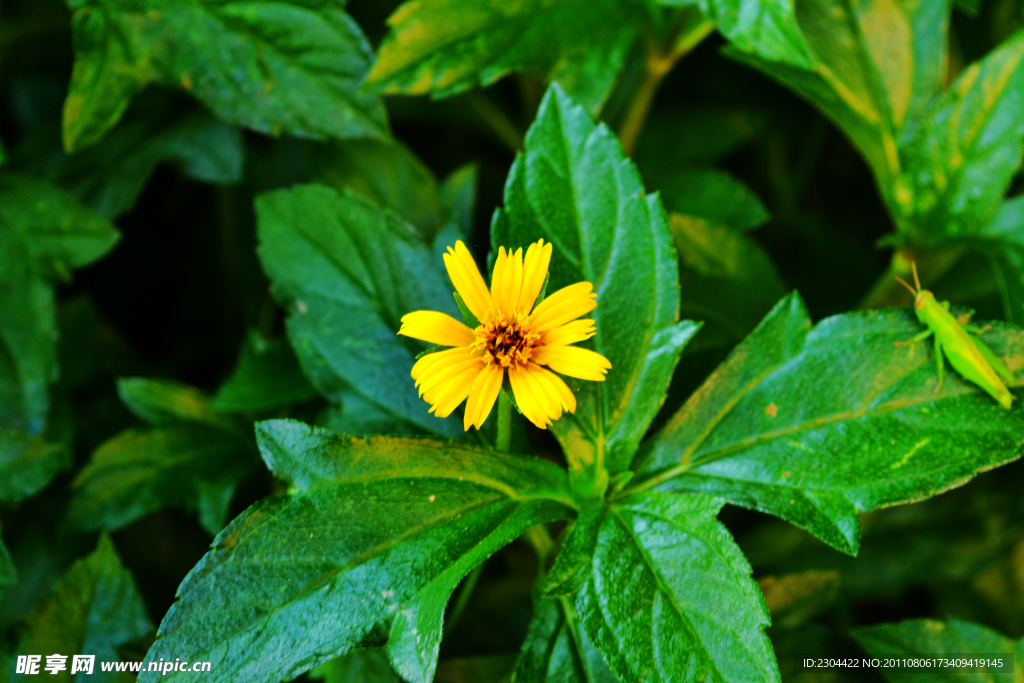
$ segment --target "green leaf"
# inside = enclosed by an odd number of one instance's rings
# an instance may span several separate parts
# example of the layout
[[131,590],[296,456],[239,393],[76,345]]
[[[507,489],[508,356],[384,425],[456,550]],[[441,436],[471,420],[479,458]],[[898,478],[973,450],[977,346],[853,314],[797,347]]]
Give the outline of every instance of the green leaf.
[[525,247],[543,237],[554,245],[548,293],[582,280],[593,283],[599,305],[593,313],[598,333],[589,344],[613,365],[604,382],[582,382],[576,415],[565,415],[551,426],[571,461],[604,465],[611,475],[628,468],[639,442],[659,409],[680,351],[700,326],[688,321],[677,323],[679,299],[677,260],[665,213],[656,195],[645,195],[640,177],[611,132],[603,125],[598,125],[555,84],[550,88],[526,137],[525,151],[516,157],[505,186],[505,209],[496,213],[491,232],[493,246]]
[[851,3],[844,0],[807,0],[796,5],[796,20],[813,57],[811,63],[801,67],[794,62],[786,62],[733,51],[733,55],[763,71],[807,98],[840,127],[864,156],[875,175],[883,195],[893,207],[907,203],[906,193],[897,191],[896,184],[901,168],[898,146],[901,140],[912,134],[915,123],[934,95],[940,91],[945,75],[947,33],[951,0]]
[[0,503],[13,504],[33,495],[50,482],[57,472],[70,466],[71,462],[70,452],[66,445],[47,443],[41,439],[16,430],[0,430]]
[[563,598],[541,599],[536,603],[533,617],[512,680],[517,683],[616,683],[616,678],[588,638],[578,619],[570,600]]
[[458,317],[448,276],[437,268],[431,249],[419,238],[414,229],[395,215],[348,190],[341,194],[322,186],[308,185],[261,195],[257,201],[259,253],[277,300],[291,312],[287,321],[288,337],[308,378],[325,397],[339,403],[347,392],[354,392],[377,409],[422,430],[453,437],[463,434],[460,418],[435,418],[419,395],[409,374],[420,345],[396,335],[403,315],[416,310],[439,310]]
[[673,175],[661,180],[656,186],[668,211],[701,218],[713,223],[739,231],[745,231],[763,224],[769,220],[770,216],[757,196],[743,183],[726,172],[708,168],[679,168]]
[[215,411],[230,412],[259,412],[308,401],[319,395],[302,373],[294,353],[284,339],[267,340],[251,332],[242,351],[238,364],[230,377],[218,390],[210,405]]
[[206,110],[193,106],[182,112],[173,99],[165,96],[141,97],[122,122],[99,144],[69,156],[61,151],[58,131],[54,130],[53,149],[32,149],[36,156],[18,168],[44,177],[64,188],[104,216],[114,219],[131,209],[157,166],[166,163],[176,164],[187,176],[203,182],[220,184],[237,182],[241,179],[244,156],[241,133],[238,129],[215,119]]
[[[153,631],[144,605],[130,573],[122,565],[109,538],[102,534],[95,552],[75,562],[50,593],[27,620],[19,652],[23,654],[39,654],[46,655],[57,653],[68,655],[67,669],[53,678],[60,681],[83,680],[104,682],[124,678],[115,672],[102,672],[100,661],[120,661],[119,647],[148,636]],[[70,676],[72,654],[90,654],[96,657],[93,675]]]
[[839,571],[808,571],[780,576],[766,576],[758,579],[758,585],[765,597],[766,604],[772,616],[773,627],[794,628],[829,608],[838,594],[840,575]]
[[732,229],[695,218],[673,214],[670,218],[670,225],[680,260],[681,315],[689,319],[705,321],[701,333],[687,348],[688,353],[712,347],[732,347],[751,331],[784,294],[785,290],[771,262],[756,243]]
[[418,229],[424,240],[430,241],[440,228],[444,219],[438,184],[430,170],[406,147],[397,141],[367,140],[349,140],[313,147],[309,153],[312,179],[340,191],[349,188],[384,208],[391,209],[409,223]]
[[192,422],[227,428],[231,423],[217,413],[211,404],[210,399],[196,388],[175,381],[144,378],[120,378],[117,383],[119,395],[126,406],[139,418],[153,425],[166,425],[182,422]]
[[680,106],[664,105],[660,104],[652,111],[640,137],[633,157],[645,180],[654,186],[663,178],[669,177],[680,167],[708,166],[716,163],[761,132],[764,127],[765,116],[756,110],[713,106]]
[[[796,65],[802,67],[810,67],[812,60],[809,47],[800,30],[794,11],[794,0],[699,0],[698,4],[708,18],[716,23],[718,29],[739,52],[752,54],[765,60]],[[661,4],[671,5],[688,4],[689,0],[660,0]]]
[[451,215],[448,220],[449,225],[454,224],[460,237],[467,238],[472,233],[473,219],[477,204],[478,182],[479,170],[475,162],[458,168],[446,177],[439,188],[440,195],[442,204]]
[[[946,622],[924,619],[915,619],[893,624],[886,624],[854,630],[851,635],[871,655],[891,655],[912,657],[925,655],[964,654],[972,655],[993,654],[1013,655],[1014,659],[1012,678],[1016,679],[1024,675],[1024,641],[1014,641],[979,625],[953,618]],[[925,677],[920,670],[895,668],[880,670],[884,677],[892,683],[908,683],[935,679],[933,673]],[[965,683],[987,683],[1010,678],[1008,674],[999,674],[980,672],[956,673],[956,680]]]
[[386,652],[381,648],[368,648],[353,651],[339,657],[330,660],[316,667],[309,672],[309,678],[322,680],[326,683],[403,683],[401,678],[395,673],[390,664]]
[[58,375],[55,342],[57,336],[52,281],[58,277],[69,279],[71,269],[81,267],[98,259],[116,243],[119,235],[106,220],[80,204],[68,194],[45,182],[4,174],[0,178],[0,288],[5,293],[0,299],[0,426],[21,429],[34,436],[42,432],[50,408],[48,388]]
[[338,0],[278,0],[242,4],[203,0],[183,4],[166,0],[66,0],[74,13],[72,21],[75,63],[64,111],[64,146],[71,152],[96,142],[120,119],[132,97],[149,83],[180,85],[206,103],[218,118],[262,132],[314,138],[386,137],[385,113],[378,98],[356,92],[373,55],[365,37]]
[[977,233],[994,215],[1022,161],[1024,142],[1024,34],[1017,34],[987,56],[964,71],[947,91],[933,103],[925,115],[913,140],[900,151],[903,163],[901,217],[909,224],[910,238],[933,245]]
[[[950,370],[938,394],[933,346],[921,343],[894,347],[922,330],[910,311],[897,309],[846,314],[828,318],[813,328],[801,299],[795,293],[782,300],[750,336],[746,338],[643,449],[637,475],[626,490],[658,488],[715,494],[735,504],[778,515],[847,553],[855,554],[859,541],[858,512],[920,500],[965,483],[978,473],[1019,458],[1024,429],[1015,411],[1004,410],[985,393]],[[1014,372],[1024,366],[1024,331],[999,324],[982,338]]]
[[521,0],[502,2],[495,0],[408,0],[388,20],[391,29],[367,79],[368,84],[386,93],[419,94],[431,93],[435,97],[447,97],[478,85],[487,86],[512,71],[537,70],[545,72],[549,80],[557,80],[591,111],[598,111],[615,83],[630,48],[644,22],[647,11],[643,3],[632,0]]
[[75,479],[69,517],[79,528],[114,530],[125,526],[157,510],[172,506],[198,510],[203,527],[213,536],[224,527],[231,499],[239,481],[255,468],[256,462],[251,445],[234,434],[199,424],[179,423],[159,428],[126,430],[101,445]]
[[[769,641],[763,632],[770,620],[761,591],[750,577],[751,568],[727,531],[715,518],[723,502],[707,496],[650,492],[620,499],[602,507],[599,514],[579,518],[570,533],[567,545],[583,555],[572,562],[583,567],[575,587],[575,609],[592,642],[621,680],[705,680],[727,682],[779,680],[778,667]],[[582,542],[572,540],[573,535],[587,538]]]
[[[186,648],[193,659],[213,662],[213,680],[256,681],[291,679],[311,667],[356,648],[384,644],[392,631],[391,662],[412,683],[431,680],[443,605],[464,574],[532,525],[572,516],[572,502],[565,472],[542,460],[423,439],[346,437],[291,421],[272,421],[258,424],[258,440],[270,468],[292,484],[288,494],[262,500],[231,523],[178,590],[179,598],[165,618],[147,660],[170,657]],[[413,642],[400,624],[423,626],[421,639]],[[140,681],[175,680],[143,672]]]

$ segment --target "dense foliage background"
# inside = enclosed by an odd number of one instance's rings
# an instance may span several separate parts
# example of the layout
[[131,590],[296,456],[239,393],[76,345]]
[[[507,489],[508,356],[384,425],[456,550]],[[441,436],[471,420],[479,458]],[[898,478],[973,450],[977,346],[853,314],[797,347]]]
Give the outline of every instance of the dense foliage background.
[[[722,612],[749,599],[743,556],[767,599],[771,641],[783,681],[882,680],[872,672],[794,672],[796,652],[938,651],[942,644],[911,619],[965,620],[991,631],[949,621],[960,651],[1011,651],[1024,633],[1024,471],[1018,462],[1024,422],[948,370],[945,391],[933,399],[934,365],[930,343],[896,357],[892,344],[919,330],[909,311],[855,312],[910,304],[896,280],[917,263],[927,288],[996,325],[989,341],[1017,375],[1024,361],[1024,200],[1019,172],[1024,138],[1024,10],[1018,0],[795,0],[562,0],[547,2],[309,0],[4,0],[0,8],[0,549],[0,681],[15,680],[14,655],[93,652],[109,659],[142,660],[184,580],[228,521],[249,509],[244,521],[313,484],[268,454],[277,438],[295,462],[337,446],[268,422],[257,449],[254,422],[287,417],[350,434],[462,436],[461,423],[438,427],[414,394],[404,413],[386,397],[414,391],[400,360],[414,354],[392,338],[397,317],[450,285],[432,257],[464,238],[484,267],[491,246],[528,244],[546,218],[566,210],[558,148],[589,207],[634,196],[631,158],[647,191],[661,194],[648,222],[671,236],[679,255],[679,320],[703,321],[700,331],[671,348],[681,358],[648,397],[648,422],[636,417],[608,491],[631,515],[654,515],[652,503],[614,497],[617,490],[642,492],[685,451],[699,462],[706,444],[692,434],[751,377],[779,369],[759,360],[777,356],[797,368],[758,394],[769,404],[838,423],[832,432],[756,454],[764,464],[688,473],[659,489],[712,494],[730,502],[717,515],[737,544],[712,522],[720,504],[705,496],[674,494],[676,519],[720,535],[736,584],[707,594]],[[525,639],[543,663],[521,658],[516,680],[615,680],[583,635],[537,654],[545,623],[558,643],[570,594],[583,594],[577,567],[550,567],[572,521],[598,538],[607,531],[582,495],[498,542],[454,575],[436,681],[507,681]],[[396,680],[381,649],[359,650],[306,673],[331,647],[293,660],[256,639],[247,645],[264,664],[224,663],[215,680],[281,680],[299,675],[365,683]],[[668,654],[651,654],[671,675],[643,678],[655,632],[630,623],[596,645],[622,680],[692,680]],[[716,662],[711,680],[746,680],[721,639],[697,628],[687,641],[697,672]],[[564,437],[518,423],[514,449],[566,466]],[[878,391],[929,402],[914,418],[870,422],[860,410]],[[361,511],[355,507],[304,523],[342,543]],[[802,505],[757,488],[759,477],[793,474]],[[639,240],[640,219],[619,216],[622,236],[580,230],[581,240]],[[736,641],[752,652],[766,618],[753,610]],[[528,489],[553,471],[532,462],[508,478]],[[255,573],[222,599],[278,590]],[[922,449],[927,467],[906,480],[883,480]],[[379,624],[354,640],[330,646],[384,645],[388,630]],[[666,325],[677,317],[651,311],[651,319],[600,321],[606,325]],[[539,593],[549,569],[563,582],[560,603]],[[777,680],[769,649],[756,655],[763,680]],[[327,244],[323,258],[305,253],[294,234]],[[290,639],[323,627],[292,616]],[[724,430],[747,428],[759,416],[760,404]],[[351,309],[316,308],[317,296],[350,302]],[[369,291],[338,275],[363,268]],[[407,679],[434,671],[421,652]],[[546,214],[528,192],[551,192]],[[674,275],[653,285],[674,298]],[[731,351],[772,311],[741,353]],[[715,584],[695,569],[686,586]],[[467,446],[488,445],[493,424]],[[197,656],[180,640],[171,656]],[[381,459],[412,447],[392,444]]]

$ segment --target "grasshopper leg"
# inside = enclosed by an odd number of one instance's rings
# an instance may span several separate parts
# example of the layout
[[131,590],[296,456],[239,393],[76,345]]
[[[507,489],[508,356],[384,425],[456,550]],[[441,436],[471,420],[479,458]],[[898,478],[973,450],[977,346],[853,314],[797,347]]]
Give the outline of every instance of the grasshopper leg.
[[942,346],[937,335],[934,342],[938,380],[938,381],[934,391],[937,394],[940,390],[942,386],[944,378],[944,364]]
[[897,347],[922,341],[932,334],[932,331],[929,329],[915,336],[908,340],[894,342],[894,346]]
[[980,328],[975,326],[965,324],[963,327],[966,331],[972,334],[977,335],[983,334],[985,332],[992,329],[992,325],[986,325]]

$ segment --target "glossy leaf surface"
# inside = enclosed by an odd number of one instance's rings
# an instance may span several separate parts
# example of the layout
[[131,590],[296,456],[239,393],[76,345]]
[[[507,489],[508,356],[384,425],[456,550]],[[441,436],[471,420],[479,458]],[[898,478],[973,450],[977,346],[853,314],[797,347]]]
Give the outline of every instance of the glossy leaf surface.
[[708,496],[650,492],[595,506],[577,520],[551,574],[557,579],[551,593],[575,592],[575,609],[591,640],[621,680],[779,681],[779,672],[770,643],[764,631],[770,621],[762,594],[750,576],[751,568],[728,532],[715,518],[723,503]]
[[[539,460],[429,440],[388,437],[354,439],[292,421],[272,421],[258,425],[259,444],[272,471],[292,484],[288,494],[262,500],[231,523],[178,590],[181,597],[164,620],[148,659],[162,657],[187,646],[195,659],[209,660],[224,680],[254,681],[289,678],[350,649],[388,643],[392,664],[413,683],[432,679],[441,628],[440,617],[450,592],[470,569],[531,525],[572,515],[567,478],[561,469]],[[142,681],[158,678],[144,672]]]
[[[796,294],[785,297],[645,447],[637,477],[626,489],[653,488],[704,492],[790,520],[842,551],[856,553],[859,537],[858,513],[880,507],[919,500],[965,483],[977,473],[1019,458],[1023,430],[1016,410],[1005,410],[979,389],[949,370],[939,393],[932,344],[893,345],[920,333],[921,326],[909,311],[896,309],[846,314],[826,319],[813,328],[802,302]],[[1024,333],[1014,327],[998,326],[982,338],[1016,374],[1024,364]]]

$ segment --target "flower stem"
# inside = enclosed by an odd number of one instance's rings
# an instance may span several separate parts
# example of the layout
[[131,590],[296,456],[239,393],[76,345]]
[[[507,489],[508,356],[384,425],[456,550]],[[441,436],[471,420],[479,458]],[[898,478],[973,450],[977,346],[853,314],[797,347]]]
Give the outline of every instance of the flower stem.
[[495,447],[498,451],[509,452],[511,443],[511,402],[504,390],[500,391],[498,401],[497,426],[497,433]]

